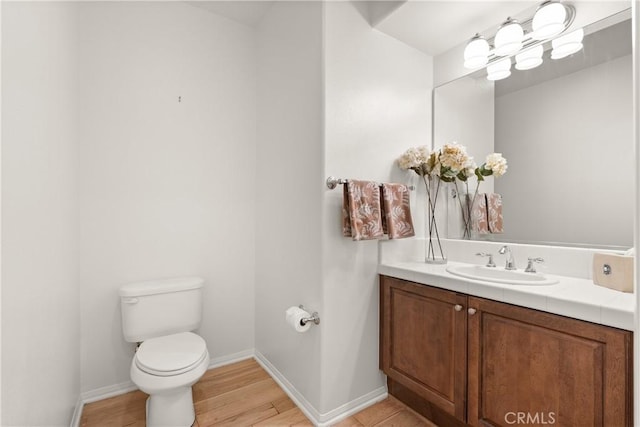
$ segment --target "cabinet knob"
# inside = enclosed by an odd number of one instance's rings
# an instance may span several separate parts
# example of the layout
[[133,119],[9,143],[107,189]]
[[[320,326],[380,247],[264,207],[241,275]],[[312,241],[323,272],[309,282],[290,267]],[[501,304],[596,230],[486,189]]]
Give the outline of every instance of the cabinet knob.
[[459,304],[457,304],[454,306],[454,310],[459,312],[460,311],[463,309],[463,306]]
[[470,308],[469,307],[468,312],[470,315],[474,315],[475,314],[477,310],[474,308]]

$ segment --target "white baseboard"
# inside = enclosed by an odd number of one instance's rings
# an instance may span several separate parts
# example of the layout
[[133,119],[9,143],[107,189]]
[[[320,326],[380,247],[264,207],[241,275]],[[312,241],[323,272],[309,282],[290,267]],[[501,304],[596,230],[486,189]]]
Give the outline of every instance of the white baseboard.
[[322,415],[323,422],[318,425],[323,427],[335,424],[350,416],[355,414],[366,408],[387,398],[388,396],[387,387],[383,386],[347,403]]
[[208,369],[218,368],[219,367],[238,362],[244,360],[249,359],[254,357],[255,353],[254,349],[249,349],[229,355],[215,358],[210,360]]
[[79,427],[80,425],[82,413],[83,411],[84,403],[81,398],[82,397],[79,397],[76,403],[72,417],[70,425],[70,427]]
[[[84,405],[90,403],[101,400],[120,395],[137,390],[137,387],[130,381],[112,385],[88,391],[81,394],[76,404],[71,422],[69,427],[79,427]],[[254,349],[249,349],[236,353],[216,358],[211,359],[209,365],[208,369],[212,369],[251,358],[254,356]]]
[[[253,349],[249,349],[233,354],[211,359],[208,369],[216,368],[251,358],[256,360],[278,384],[314,425],[321,427],[327,427],[338,422],[388,397],[386,387],[381,387],[324,414],[319,412],[282,374],[264,355]],[[132,381],[122,383],[104,387],[82,393],[77,401],[71,422],[69,427],[79,427],[84,405],[90,403],[127,393],[138,389]]]
[[326,413],[320,413],[282,374],[276,367],[269,362],[267,358],[258,351],[255,351],[255,360],[267,371],[278,384],[314,425],[320,427],[327,427],[340,421],[386,398],[388,394],[386,387],[383,386]]
[[86,404],[116,396],[137,390],[136,385],[130,381],[125,382],[121,383],[103,387],[85,392],[81,393],[80,398],[83,404]]
[[127,393],[138,389],[131,381],[121,383],[99,388],[82,393],[80,395],[76,404],[70,425],[70,427],[79,427],[84,405],[90,403]]
[[316,409],[282,374],[276,367],[269,362],[267,358],[258,351],[255,351],[255,359],[276,382],[309,419],[314,425],[319,426],[321,415]]

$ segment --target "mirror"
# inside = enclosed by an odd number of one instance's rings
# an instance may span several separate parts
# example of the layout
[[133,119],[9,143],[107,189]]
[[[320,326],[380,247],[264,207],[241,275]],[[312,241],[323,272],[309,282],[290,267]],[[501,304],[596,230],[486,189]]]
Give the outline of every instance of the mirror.
[[[521,71],[513,69],[510,77],[496,82],[487,81],[485,69],[433,89],[435,147],[454,141],[464,146],[479,166],[491,152],[500,152],[508,161],[508,171],[503,177],[482,181],[479,193],[499,193],[502,197],[504,234],[472,234],[473,239],[570,246],[627,248],[633,246],[633,227],[635,174],[633,140],[632,34],[630,12],[625,12],[585,27],[584,50],[562,59],[550,60],[550,50],[545,51],[543,64],[533,70]],[[463,238],[461,207],[454,191],[448,191],[446,230],[449,238]],[[475,180],[469,184],[469,191],[474,192]]]

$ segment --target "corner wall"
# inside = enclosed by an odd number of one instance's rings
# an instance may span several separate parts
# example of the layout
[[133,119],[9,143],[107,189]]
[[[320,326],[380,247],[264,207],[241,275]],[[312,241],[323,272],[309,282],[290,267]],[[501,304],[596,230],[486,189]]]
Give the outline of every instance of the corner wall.
[[254,272],[255,188],[256,62],[253,29],[181,2],[89,2],[81,4],[80,71],[81,106],[80,187],[80,268],[82,328],[82,392],[129,382],[129,369],[135,345],[123,341],[118,292],[120,285],[134,281],[189,275],[202,276],[205,280],[203,323],[199,331],[207,343],[212,359],[252,350],[254,339]]
[[78,295],[78,151],[77,24],[76,3],[2,2],[2,355],[2,425],[65,425],[69,422],[80,391],[80,305]]
[[[431,144],[431,120],[432,58],[372,28],[352,2],[326,2],[325,7],[325,147],[324,179],[329,175],[344,178],[412,183],[417,184],[417,174],[401,171],[394,162],[408,147]],[[342,186],[330,191],[324,186],[322,215],[323,292],[324,306],[322,329],[322,397],[321,412],[326,413],[364,396],[372,397],[384,392],[384,377],[378,368],[379,298],[377,273],[378,245],[376,241],[355,242],[341,235]],[[420,208],[424,189],[420,187],[412,197],[413,218],[418,236],[422,232],[424,217]]]
[[[296,390],[314,408],[319,408],[321,396],[320,341],[324,326],[322,294],[321,205],[323,150],[323,111],[322,2],[284,2],[274,3],[257,28],[258,52],[258,104],[256,190],[256,276],[255,348]],[[319,327],[314,326],[304,334],[297,333],[285,323],[285,312],[288,307],[300,304],[319,312],[322,320]]]

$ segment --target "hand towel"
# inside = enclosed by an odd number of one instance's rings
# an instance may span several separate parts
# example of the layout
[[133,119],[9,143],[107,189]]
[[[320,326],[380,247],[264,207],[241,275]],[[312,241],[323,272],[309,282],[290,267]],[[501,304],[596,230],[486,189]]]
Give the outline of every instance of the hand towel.
[[487,201],[484,193],[479,193],[475,195],[475,198],[472,202],[472,195],[468,194],[466,195],[467,204],[473,203],[471,210],[471,230],[480,234],[489,234],[487,211]]
[[499,233],[503,233],[503,226],[502,203],[501,195],[497,193],[488,193],[486,196],[487,204],[487,210],[488,226],[489,232],[495,234]]
[[394,239],[411,237],[415,235],[410,208],[410,195],[409,190],[405,184],[385,183],[381,187],[382,198],[383,222],[383,231],[388,234],[389,239]]
[[352,237],[354,241],[376,239],[383,236],[383,232],[381,211],[380,188],[376,182],[368,181],[348,180],[343,187],[343,236]]

